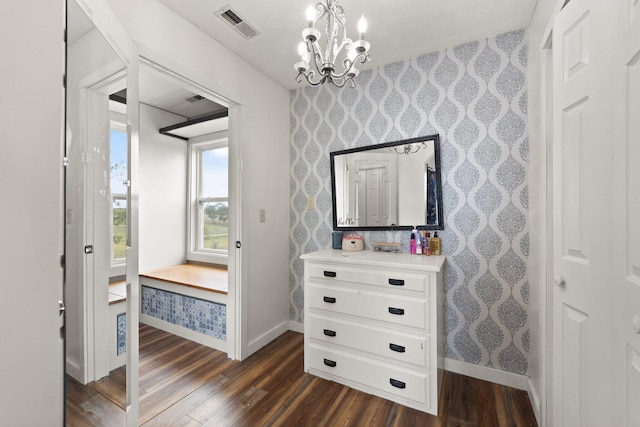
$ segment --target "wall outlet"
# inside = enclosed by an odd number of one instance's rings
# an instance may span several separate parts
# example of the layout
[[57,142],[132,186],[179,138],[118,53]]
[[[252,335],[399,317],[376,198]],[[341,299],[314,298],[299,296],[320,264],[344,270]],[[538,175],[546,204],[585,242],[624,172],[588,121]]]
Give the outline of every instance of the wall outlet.
[[311,197],[307,197],[307,210],[311,210],[314,209],[314,199]]
[[260,209],[259,212],[259,222],[263,223],[266,222],[266,210],[264,209]]

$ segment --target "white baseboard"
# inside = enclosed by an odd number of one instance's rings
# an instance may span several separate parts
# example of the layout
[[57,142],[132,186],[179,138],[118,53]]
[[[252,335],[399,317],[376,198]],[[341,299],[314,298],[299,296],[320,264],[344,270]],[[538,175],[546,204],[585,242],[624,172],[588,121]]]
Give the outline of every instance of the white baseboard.
[[66,369],[65,373],[69,375],[81,384],[86,385],[87,382],[86,382],[81,370],[79,364],[68,360],[65,361]]
[[300,322],[293,321],[289,321],[288,324],[288,329],[299,333],[304,333],[304,323]]
[[539,394],[533,383],[529,377],[528,382],[528,390],[529,399],[533,409],[536,420],[539,426],[541,426],[545,423],[541,423],[541,408]]
[[444,369],[449,371],[487,381],[503,385],[522,390],[528,391],[529,387],[529,381],[527,376],[503,371],[493,368],[478,365],[450,358],[444,358]]
[[286,321],[279,324],[259,337],[255,339],[249,343],[247,348],[248,352],[247,357],[249,356],[270,342],[288,330],[288,325],[287,321]]
[[227,343],[223,341],[204,334],[199,333],[191,330],[144,314],[140,314],[140,322],[181,337],[198,343],[211,348],[227,353]]

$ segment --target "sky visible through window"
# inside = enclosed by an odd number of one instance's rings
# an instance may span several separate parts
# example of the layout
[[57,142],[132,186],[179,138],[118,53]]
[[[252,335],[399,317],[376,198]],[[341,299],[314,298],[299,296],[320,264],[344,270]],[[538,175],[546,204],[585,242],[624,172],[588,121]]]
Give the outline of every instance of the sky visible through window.
[[212,149],[203,151],[202,159],[203,165],[202,169],[203,173],[202,192],[202,197],[219,198],[224,198],[228,197],[228,147]]
[[111,148],[110,155],[111,170],[110,177],[111,193],[120,194],[126,194],[127,188],[124,183],[127,178],[127,134],[124,132],[112,129],[110,137],[111,139],[110,144]]

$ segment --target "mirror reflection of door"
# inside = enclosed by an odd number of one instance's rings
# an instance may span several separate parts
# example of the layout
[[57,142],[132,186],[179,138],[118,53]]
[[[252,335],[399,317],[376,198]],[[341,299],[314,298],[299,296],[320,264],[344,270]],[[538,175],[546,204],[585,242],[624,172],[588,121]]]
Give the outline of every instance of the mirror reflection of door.
[[359,169],[357,173],[357,218],[358,224],[368,226],[390,225],[389,198],[389,173],[386,166],[373,166],[375,167]]
[[[124,280],[126,206],[127,144],[126,106],[109,98],[126,88],[126,66],[75,0],[69,0],[68,4],[67,113],[67,157],[69,161],[66,180],[67,190],[66,209],[67,239],[67,328],[66,369],[69,385],[95,382],[96,388],[123,390],[123,395],[112,394],[114,401],[123,409],[125,405],[124,392],[126,386],[123,380],[119,383],[99,381],[114,369],[124,364],[124,324],[126,317],[126,308],[123,302],[126,294],[124,283],[115,290],[112,283]],[[68,392],[75,388],[68,386]]]

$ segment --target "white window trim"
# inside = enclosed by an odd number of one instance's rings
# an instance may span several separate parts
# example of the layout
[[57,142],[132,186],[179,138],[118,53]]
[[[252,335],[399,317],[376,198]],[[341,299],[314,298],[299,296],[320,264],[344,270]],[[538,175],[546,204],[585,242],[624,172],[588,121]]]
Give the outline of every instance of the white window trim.
[[206,141],[189,143],[189,163],[188,167],[189,173],[188,192],[189,194],[187,230],[187,260],[192,261],[228,265],[228,250],[215,250],[198,247],[202,237],[201,232],[203,225],[204,215],[199,215],[200,209],[200,203],[214,201],[225,201],[229,204],[229,198],[199,198],[199,188],[201,184],[201,180],[200,153],[205,150],[215,148],[228,147],[228,132],[224,131],[215,134],[213,138]]

